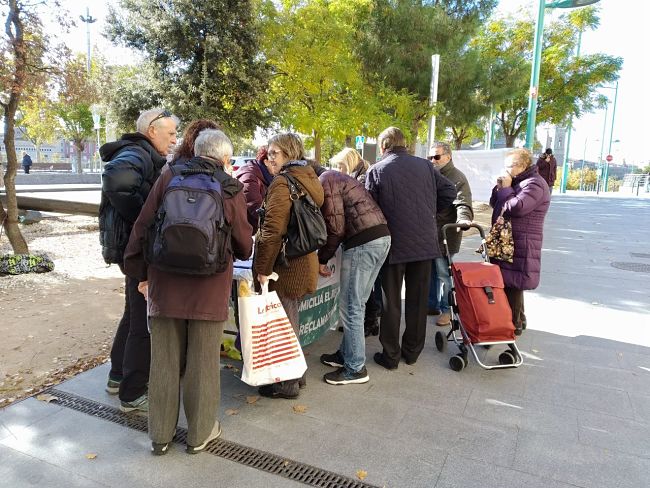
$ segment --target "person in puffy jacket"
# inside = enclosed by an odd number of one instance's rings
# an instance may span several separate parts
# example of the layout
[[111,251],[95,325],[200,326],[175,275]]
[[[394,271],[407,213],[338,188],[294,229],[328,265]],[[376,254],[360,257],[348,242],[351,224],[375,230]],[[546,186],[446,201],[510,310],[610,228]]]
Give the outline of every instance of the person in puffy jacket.
[[[424,347],[426,338],[427,304],[432,259],[440,257],[436,219],[436,212],[452,205],[457,194],[454,185],[446,178],[427,160],[407,154],[405,135],[397,127],[389,127],[378,136],[378,144],[383,158],[369,169],[365,184],[370,194],[378,204],[387,220],[391,235],[391,246],[387,260],[381,272],[383,289],[386,299],[382,316],[379,337],[384,350],[375,354],[373,358],[376,363],[389,370],[396,369],[401,357],[409,364],[415,364]],[[405,302],[405,329],[400,341],[401,308],[402,303],[401,294],[404,281],[406,285]]]
[[[221,427],[218,420],[220,397],[220,366],[219,351],[223,329],[228,316],[228,302],[233,273],[233,264],[230,258],[224,271],[208,275],[184,274],[165,271],[147,263],[144,257],[147,234],[163,201],[168,187],[174,176],[173,171],[165,171],[155,184],[134,226],[125,255],[125,267],[128,274],[137,278],[143,291],[148,297],[152,350],[150,391],[149,430],[153,453],[159,455],[167,453],[176,431],[182,386],[182,398],[188,426],[186,451],[191,454],[201,452],[211,440],[221,435]],[[195,156],[182,167],[208,169],[220,184],[225,219],[231,226],[231,247],[234,258],[247,259],[252,251],[252,235],[246,217],[246,211],[241,184],[226,173],[233,152],[231,142],[221,130],[207,129],[200,132],[196,138],[194,148]]]
[[[263,285],[274,271],[279,275],[279,280],[269,283],[269,290],[276,291],[297,336],[299,335],[299,302],[305,294],[316,292],[319,268],[317,253],[313,252],[303,256],[286,259],[286,266],[278,261],[291,215],[292,203],[287,178],[281,176],[285,172],[296,180],[305,192],[309,194],[316,205],[322,206],[324,197],[323,188],[314,171],[305,160],[304,147],[300,137],[292,133],[283,133],[275,136],[268,141],[268,157],[280,170],[268,189],[264,205],[264,218],[256,237],[253,272],[259,284]],[[259,387],[260,395],[272,398],[296,398],[299,394],[299,387],[306,385],[306,375],[299,380],[291,380]]]
[[512,312],[512,316],[516,334],[520,335],[526,327],[526,317],[524,311],[524,290],[536,289],[540,280],[543,233],[544,220],[550,205],[550,194],[547,182],[540,176],[528,149],[515,149],[507,154],[505,161],[505,175],[498,178],[490,199],[490,204],[493,208],[492,219],[493,225],[502,214],[504,219],[511,221],[514,243],[514,257],[512,263],[498,260],[491,260],[501,268],[506,293]]
[[[102,189],[99,216],[100,238],[104,260],[108,263],[117,263],[123,272],[123,255],[133,226],[153,186],[166,162],[166,157],[176,143],[176,131],[178,119],[163,108],[143,111],[136,122],[137,132],[124,135],[117,141],[107,143],[100,147],[100,154],[105,164],[102,176]],[[148,405],[146,392],[149,378],[150,356],[150,338],[147,326],[147,314],[146,303],[138,288],[138,281],[125,274],[125,308],[116,332],[111,351],[111,368],[106,389],[109,394],[119,394],[122,410],[127,411],[147,411]]]
[[366,302],[372,291],[374,283],[390,249],[391,238],[385,217],[379,207],[361,183],[355,179],[338,171],[323,171],[319,178],[324,190],[324,202],[321,208],[326,224],[328,236],[326,244],[319,250],[320,275],[325,276],[332,275],[326,264],[334,255],[340,245],[343,249],[340,277],[340,321],[343,326],[343,338],[338,350],[332,354],[324,354],[319,358],[323,364],[339,369],[324,375],[325,382],[334,385],[342,385],[368,382],[369,378],[365,364],[365,352],[364,321]]
[[271,161],[268,157],[268,150],[267,146],[261,146],[258,151],[255,162],[250,162],[239,168],[235,176],[244,186],[244,195],[246,199],[248,220],[253,229],[253,233],[257,232],[259,219],[258,210],[261,208],[269,186],[280,168]]

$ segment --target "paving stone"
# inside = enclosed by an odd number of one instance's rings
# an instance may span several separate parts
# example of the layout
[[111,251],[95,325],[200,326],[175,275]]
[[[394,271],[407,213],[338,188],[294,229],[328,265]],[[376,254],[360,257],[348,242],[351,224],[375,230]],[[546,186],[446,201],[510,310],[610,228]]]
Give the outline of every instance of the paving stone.
[[588,411],[610,414],[620,418],[634,419],[634,414],[627,392],[602,387],[577,384],[569,384],[554,382],[541,378],[528,376],[524,398],[534,401]]
[[105,487],[109,485],[92,480],[74,473],[73,471],[67,470],[4,446],[0,446],[0,478],[2,486],[16,488],[28,486],[34,486],[52,488],[96,488]]
[[[575,379],[577,383],[595,386],[599,386],[626,391],[643,391],[650,392],[650,371],[646,371],[639,368],[635,371],[616,368],[602,368],[589,366],[580,364],[575,364]],[[650,366],[650,357],[648,363]]]
[[545,404],[520,398],[515,396],[501,395],[492,395],[482,391],[473,390],[463,414],[464,417],[471,418],[488,424],[510,426],[523,430],[556,436],[562,440],[578,441],[578,411],[574,409]]
[[570,485],[546,478],[533,475],[514,469],[497,466],[460,456],[449,456],[434,488],[449,488],[470,487],[493,488],[519,487],[534,488],[574,488],[579,485]]
[[611,416],[588,412],[584,412],[578,415],[580,443],[591,446],[599,446],[614,451],[618,451],[650,459],[650,423],[619,419]]
[[0,440],[8,437],[15,436],[18,430],[39,422],[63,409],[55,403],[49,403],[36,400],[33,396],[0,410]]
[[598,447],[569,442],[558,442],[556,438],[523,431],[519,433],[518,443],[514,466],[531,474],[586,488],[640,488],[648,486],[650,482],[650,460]]

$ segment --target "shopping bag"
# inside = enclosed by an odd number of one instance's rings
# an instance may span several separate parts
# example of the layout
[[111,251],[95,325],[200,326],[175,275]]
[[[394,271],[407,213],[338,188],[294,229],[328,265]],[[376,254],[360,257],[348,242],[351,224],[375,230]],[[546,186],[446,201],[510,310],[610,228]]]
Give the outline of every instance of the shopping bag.
[[[489,257],[494,259],[512,263],[513,261],[515,247],[511,222],[503,217],[503,210],[500,215],[496,220],[485,239],[486,252]],[[478,253],[483,253],[483,244],[475,251]]]
[[238,298],[239,309],[241,342],[243,362],[242,381],[252,386],[257,386],[295,379],[302,377],[307,368],[306,362],[301,347],[279,299],[276,292],[268,292],[268,283],[262,288],[262,294]]

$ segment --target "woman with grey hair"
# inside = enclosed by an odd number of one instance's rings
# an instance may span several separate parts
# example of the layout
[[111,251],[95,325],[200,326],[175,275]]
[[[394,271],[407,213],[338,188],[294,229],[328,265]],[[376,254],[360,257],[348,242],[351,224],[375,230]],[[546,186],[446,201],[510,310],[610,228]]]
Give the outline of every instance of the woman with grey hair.
[[[324,191],[313,168],[307,164],[301,139],[296,134],[287,133],[277,135],[270,139],[268,145],[268,159],[279,168],[279,175],[274,178],[268,189],[263,207],[264,217],[257,234],[253,270],[259,283],[264,284],[273,271],[279,275],[278,281],[269,283],[269,289],[276,291],[296,334],[299,334],[298,305],[303,296],[316,290],[319,268],[317,253],[313,252],[304,256],[279,260],[291,213],[292,203],[287,178],[281,176],[286,174],[295,179],[305,193],[309,194],[319,208],[324,203]],[[299,393],[299,386],[306,386],[306,380],[304,375],[300,380],[292,380],[260,387],[258,392],[263,396],[274,398],[296,398]]]
[[[217,418],[220,400],[220,347],[223,328],[228,315],[228,302],[233,272],[233,257],[244,260],[249,258],[252,248],[252,229],[247,219],[246,204],[240,183],[226,173],[233,150],[229,138],[221,130],[207,129],[200,132],[194,143],[194,157],[186,163],[175,166],[162,174],[154,186],[134,226],[125,254],[124,265],[128,274],[141,281],[139,288],[147,299],[152,353],[149,386],[149,435],[152,441],[152,451],[156,456],[167,453],[177,427],[182,371],[183,404],[188,423],[187,444],[186,451],[191,454],[201,452],[211,440],[221,435],[221,427]],[[190,170],[197,172],[201,169],[207,170],[220,185],[225,221],[230,225],[232,254],[224,271],[211,274],[186,274],[163,269],[145,260],[146,237],[165,198],[167,188],[172,184],[183,187],[178,175],[185,169],[189,186]],[[214,221],[207,221],[205,225],[214,225]]]

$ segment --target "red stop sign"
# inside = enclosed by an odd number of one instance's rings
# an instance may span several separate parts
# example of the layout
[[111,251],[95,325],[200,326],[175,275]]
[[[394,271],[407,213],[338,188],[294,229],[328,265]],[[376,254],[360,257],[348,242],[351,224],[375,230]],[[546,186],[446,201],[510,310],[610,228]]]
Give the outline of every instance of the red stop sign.
[[613,156],[611,154],[606,156],[606,160],[607,162],[611,162],[613,160]]

